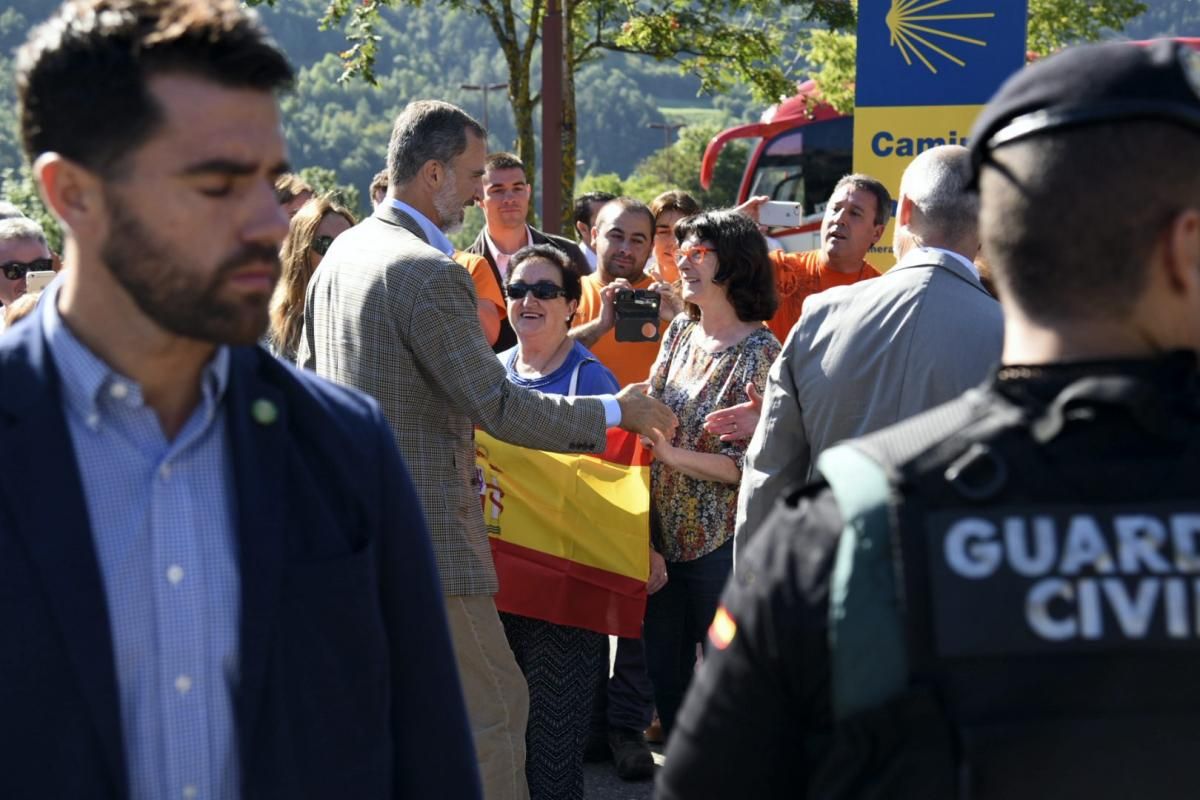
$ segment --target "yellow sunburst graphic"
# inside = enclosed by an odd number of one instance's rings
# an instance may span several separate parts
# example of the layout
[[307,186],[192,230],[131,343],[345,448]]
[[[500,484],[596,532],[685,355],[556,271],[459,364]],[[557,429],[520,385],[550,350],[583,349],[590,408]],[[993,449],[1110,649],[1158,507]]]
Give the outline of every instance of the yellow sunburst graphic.
[[938,37],[981,47],[987,46],[985,41],[944,30],[942,24],[932,27],[925,23],[943,23],[964,20],[994,18],[995,12],[949,13],[925,13],[935,8],[953,2],[953,0],[892,0],[891,7],[884,19],[891,34],[890,44],[898,48],[906,63],[912,67],[914,56],[935,75],[938,71],[931,61],[932,54],[937,54],[960,67],[965,66],[965,61],[922,35]]

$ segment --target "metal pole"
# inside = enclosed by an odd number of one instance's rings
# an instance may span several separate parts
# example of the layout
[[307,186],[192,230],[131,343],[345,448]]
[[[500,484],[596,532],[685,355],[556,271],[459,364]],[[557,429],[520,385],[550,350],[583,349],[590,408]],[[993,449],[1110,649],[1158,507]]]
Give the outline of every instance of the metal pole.
[[667,183],[673,182],[672,158],[670,146],[671,144],[671,133],[687,126],[681,123],[677,124],[665,123],[649,123],[647,127],[655,129],[659,129],[663,130],[664,136],[664,150],[666,151],[667,167]]
[[473,91],[481,91],[483,95],[483,126],[488,132],[490,138],[489,111],[489,92],[508,88],[508,83],[486,83],[484,84],[460,84],[461,89]]
[[560,0],[548,0],[543,21],[542,38],[543,67],[542,88],[542,229],[555,234],[561,233],[562,153],[563,54],[563,21]]

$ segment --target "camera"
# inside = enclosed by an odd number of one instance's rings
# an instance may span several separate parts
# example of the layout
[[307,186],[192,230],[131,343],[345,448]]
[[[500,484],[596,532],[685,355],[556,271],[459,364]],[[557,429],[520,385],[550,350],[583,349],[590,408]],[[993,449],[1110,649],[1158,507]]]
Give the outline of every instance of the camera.
[[659,323],[660,298],[657,292],[640,289],[636,290],[622,289],[615,293],[615,339],[619,342],[637,342],[658,341],[660,336]]

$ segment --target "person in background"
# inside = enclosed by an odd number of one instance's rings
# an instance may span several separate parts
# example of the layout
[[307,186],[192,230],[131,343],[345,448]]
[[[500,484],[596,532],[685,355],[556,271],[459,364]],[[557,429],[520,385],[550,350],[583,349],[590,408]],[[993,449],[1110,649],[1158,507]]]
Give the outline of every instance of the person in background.
[[[465,252],[485,258],[497,289],[507,281],[507,267],[512,254],[526,245],[547,243],[552,244],[568,255],[577,273],[583,275],[589,271],[588,263],[577,246],[563,237],[541,231],[527,223],[532,191],[523,162],[514,154],[502,152],[488,154],[482,183],[482,194],[477,203],[483,212],[485,223],[474,241]],[[515,344],[515,336],[501,306],[498,335],[493,343],[495,352],[505,351]],[[484,313],[483,299],[493,295],[490,290],[479,292],[481,321]],[[485,275],[473,273],[473,281],[477,284],[485,279]]]
[[3,330],[11,328],[16,322],[30,315],[37,305],[42,293],[38,291],[24,294],[11,304],[4,307],[3,322]]
[[674,225],[681,219],[701,213],[701,205],[691,194],[681,190],[670,190],[657,196],[649,205],[655,221],[654,232],[653,254],[645,269],[655,280],[677,285],[679,274],[674,256],[677,244],[674,232]]
[[305,294],[312,275],[336,238],[357,223],[351,212],[327,196],[319,196],[306,202],[290,220],[288,233],[281,249],[281,274],[270,303],[270,326],[268,332],[268,348],[278,357],[294,364],[302,330]]
[[586,259],[590,268],[588,273],[596,271],[598,260],[594,245],[593,231],[599,211],[608,202],[617,197],[609,192],[589,192],[576,197],[573,208],[573,225],[577,238],[579,247]]
[[297,174],[289,173],[278,176],[275,182],[276,200],[289,218],[295,215],[304,204],[314,196],[314,190],[306,181]]
[[[779,307],[768,324],[779,340],[784,341],[799,318],[807,297],[832,287],[846,285],[878,277],[879,273],[865,258],[882,236],[892,212],[892,198],[884,185],[873,177],[857,173],[844,176],[839,180],[827,202],[820,230],[820,248],[793,254],[778,249],[770,253],[775,269]],[[758,208],[770,198],[760,195],[739,206],[739,210],[758,221]]]
[[659,717],[668,740],[695,666],[697,646],[713,616],[721,590],[731,570],[733,535],[745,442],[725,442],[703,430],[704,415],[738,401],[746,384],[764,387],[770,367],[780,351],[780,343],[763,323],[775,312],[774,276],[764,240],[753,221],[734,210],[707,212],[676,223],[675,234],[679,245],[676,254],[686,312],[671,322],[650,375],[650,392],[675,411],[679,424],[673,437],[657,431],[651,437],[654,460],[651,468],[652,572],[665,569],[665,585],[649,597],[644,626],[646,657]]
[[368,190],[368,194],[372,203],[372,207],[376,207],[386,198],[388,189],[388,173],[386,167],[375,174],[370,183]]
[[[506,636],[529,687],[530,708],[526,736],[526,772],[531,800],[580,800],[583,796],[583,753],[589,730],[592,692],[607,668],[608,638],[601,633],[510,613],[500,613]],[[519,343],[499,356],[513,384],[548,394],[579,396],[611,394],[619,389],[615,377],[587,349],[566,335],[580,296],[580,280],[566,255],[550,244],[523,247],[510,260],[506,293],[508,318]]]
[[53,270],[53,258],[42,227],[35,221],[21,215],[0,220],[0,304],[6,309],[26,293],[26,276],[28,272]]
[[0,221],[13,218],[20,218],[27,217],[19,207],[12,203],[7,201],[0,201]]

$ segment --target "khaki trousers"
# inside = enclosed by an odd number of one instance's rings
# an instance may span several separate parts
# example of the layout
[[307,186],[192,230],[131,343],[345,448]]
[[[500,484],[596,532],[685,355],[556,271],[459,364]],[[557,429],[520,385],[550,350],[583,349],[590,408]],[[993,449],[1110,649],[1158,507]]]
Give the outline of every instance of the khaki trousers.
[[446,596],[447,615],[479,766],[485,800],[528,800],[529,794],[525,773],[526,748],[525,739],[529,708],[529,697],[526,681],[515,660],[491,596],[455,596]]

